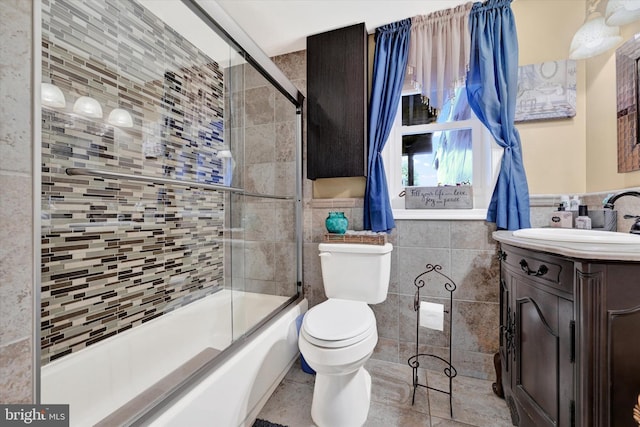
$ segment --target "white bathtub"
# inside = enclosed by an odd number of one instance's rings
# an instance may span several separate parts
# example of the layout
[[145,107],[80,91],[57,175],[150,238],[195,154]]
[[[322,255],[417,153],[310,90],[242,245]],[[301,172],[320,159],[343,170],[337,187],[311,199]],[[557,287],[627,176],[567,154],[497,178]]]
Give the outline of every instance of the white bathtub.
[[[234,336],[239,336],[283,303],[288,298],[259,294],[223,290],[104,341],[45,365],[41,370],[41,403],[46,404],[70,404],[70,425],[84,427],[93,425],[141,393],[205,349],[225,349],[232,341],[231,301],[233,301]],[[286,309],[284,313],[263,327],[242,348],[155,420],[152,425],[196,426],[209,424],[213,415],[217,425],[228,426],[243,425],[252,421],[298,355],[295,319],[307,309],[306,299]]]

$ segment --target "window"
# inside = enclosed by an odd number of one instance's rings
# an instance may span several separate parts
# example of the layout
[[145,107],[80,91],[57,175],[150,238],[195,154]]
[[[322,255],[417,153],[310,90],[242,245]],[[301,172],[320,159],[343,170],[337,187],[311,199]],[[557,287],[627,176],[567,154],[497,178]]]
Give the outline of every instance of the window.
[[[456,92],[454,98],[444,105],[442,109],[437,110],[424,103],[420,94],[414,91],[403,94],[394,125],[384,150],[383,155],[391,203],[396,219],[424,218],[471,219],[484,219],[493,189],[502,150],[493,140],[489,133],[471,110],[466,98],[466,92],[462,86]],[[404,198],[399,195],[407,187],[416,186],[455,185],[458,184],[471,184],[473,188],[474,209],[438,210],[404,209]]]

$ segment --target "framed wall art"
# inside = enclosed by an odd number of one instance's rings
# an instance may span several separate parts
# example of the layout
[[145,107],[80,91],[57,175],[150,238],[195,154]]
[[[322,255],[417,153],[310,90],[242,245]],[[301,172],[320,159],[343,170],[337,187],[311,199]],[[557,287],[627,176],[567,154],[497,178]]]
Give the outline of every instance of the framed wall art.
[[515,122],[525,121],[566,118],[574,117],[576,113],[576,63],[572,60],[558,60],[520,66],[518,70],[518,92],[516,102]]
[[616,50],[617,127],[618,167],[618,173],[630,172],[640,170],[640,138],[638,134],[638,123],[639,119],[638,110],[639,91],[638,84],[639,77],[640,41],[633,37]]

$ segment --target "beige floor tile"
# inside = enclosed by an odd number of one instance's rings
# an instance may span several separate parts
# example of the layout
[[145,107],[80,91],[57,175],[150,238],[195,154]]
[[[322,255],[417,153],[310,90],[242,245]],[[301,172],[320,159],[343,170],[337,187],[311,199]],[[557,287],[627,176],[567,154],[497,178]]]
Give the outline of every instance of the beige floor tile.
[[412,406],[413,389],[412,382],[412,369],[409,365],[405,365],[370,359],[365,366],[372,377],[372,402],[407,410],[407,411],[425,414],[429,414],[429,406],[428,397],[426,389],[419,387],[416,391],[415,402]]
[[276,389],[259,414],[258,418],[291,427],[313,427],[314,424],[311,418],[311,407],[313,392],[313,385],[290,381],[285,379]]
[[422,413],[406,409],[380,403],[372,402],[367,419],[363,427],[431,427],[429,415]]
[[[411,404],[413,390],[412,385],[412,368],[406,365],[371,359],[365,365],[372,377],[372,400],[368,418],[364,427],[510,427],[511,423],[508,410],[504,401],[496,397],[491,390],[491,381],[459,376],[454,379],[453,388],[453,400],[454,418],[450,418],[448,396],[422,387],[417,388],[415,405]],[[260,413],[259,418],[291,427],[310,427],[314,426],[310,413],[315,376],[304,373],[298,360],[277,388]],[[447,390],[448,380],[441,372],[420,370],[419,375],[429,386]]]
[[315,375],[307,373],[303,371],[301,365],[299,357],[294,363],[292,367],[285,376],[285,380],[291,381],[299,383],[311,385],[313,387],[315,379]]
[[[511,423],[509,413],[505,401],[492,394],[491,381],[467,377],[458,376],[453,379],[453,420],[481,427],[511,427]],[[449,408],[449,396],[441,393],[430,391],[429,396],[431,416],[447,419],[451,419]],[[440,372],[429,371],[427,376],[429,385],[446,391],[448,387],[448,378]]]
[[473,425],[460,422],[449,419],[445,419],[431,416],[431,427],[472,427]]

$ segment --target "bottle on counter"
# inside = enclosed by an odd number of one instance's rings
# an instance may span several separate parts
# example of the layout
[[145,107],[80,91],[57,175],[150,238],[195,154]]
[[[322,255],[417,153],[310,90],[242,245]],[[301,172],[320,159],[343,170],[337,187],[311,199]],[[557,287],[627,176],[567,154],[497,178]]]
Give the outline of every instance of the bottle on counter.
[[569,210],[572,211],[578,211],[581,204],[581,202],[578,196],[576,195],[574,195],[571,199],[569,203]]
[[580,229],[591,229],[591,219],[588,215],[588,209],[586,205],[579,205],[578,216],[575,220],[575,228]]

